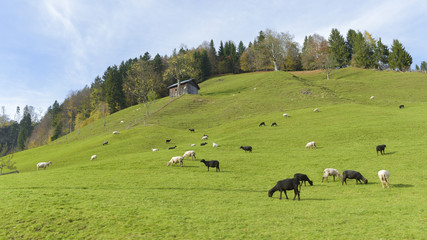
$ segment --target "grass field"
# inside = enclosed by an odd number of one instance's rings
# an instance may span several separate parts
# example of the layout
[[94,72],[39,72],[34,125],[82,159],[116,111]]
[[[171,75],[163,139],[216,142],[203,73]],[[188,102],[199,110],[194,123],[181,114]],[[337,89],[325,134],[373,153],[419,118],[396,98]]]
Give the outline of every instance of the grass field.
[[[322,72],[267,72],[224,76],[211,79],[201,84],[200,95],[160,99],[150,106],[151,117],[145,119],[143,105],[131,107],[107,117],[105,128],[102,119],[48,145],[15,154],[14,159],[20,173],[0,176],[0,239],[425,239],[427,186],[426,156],[427,122],[427,78],[425,74],[384,72],[348,68],[334,71],[328,82]],[[314,182],[314,186],[302,186],[301,201],[279,199],[279,192],[269,199],[266,192],[280,180],[291,177],[297,172],[307,174]],[[357,184],[351,179],[346,186],[337,181],[321,184],[322,170],[329,167],[336,168],[341,172],[348,169],[361,172],[370,182],[366,185]],[[166,166],[171,157],[181,155],[187,150],[196,150],[197,161],[185,160],[183,168]],[[376,173],[383,168],[390,172],[391,189],[383,189]],[[221,172],[210,171],[200,162],[201,158],[220,161]],[[53,161],[46,171],[36,171],[36,163],[42,161]],[[385,155],[377,156],[374,146],[386,143]],[[303,148],[308,141],[316,141],[319,148],[311,150]],[[253,153],[247,153],[238,148],[242,145],[252,145]],[[200,146],[202,134],[209,135],[208,146]],[[96,161],[89,161],[92,154],[99,155]],[[267,123],[267,127],[257,127],[262,120]],[[160,148],[159,152],[152,152],[150,148]],[[282,118],[285,111],[292,117]],[[218,148],[212,148],[212,142],[219,144]],[[195,128],[197,133],[190,133],[189,128]],[[120,131],[119,135],[111,135],[114,130]],[[313,113],[313,108],[319,108],[321,112]],[[164,139],[172,139],[172,143],[166,144]],[[294,195],[291,190],[287,195],[292,199]],[[279,127],[269,127],[275,121]],[[166,150],[176,144],[176,150]],[[109,145],[101,146],[108,139]],[[374,94],[375,100],[368,100]],[[401,103],[405,108],[399,109]]]

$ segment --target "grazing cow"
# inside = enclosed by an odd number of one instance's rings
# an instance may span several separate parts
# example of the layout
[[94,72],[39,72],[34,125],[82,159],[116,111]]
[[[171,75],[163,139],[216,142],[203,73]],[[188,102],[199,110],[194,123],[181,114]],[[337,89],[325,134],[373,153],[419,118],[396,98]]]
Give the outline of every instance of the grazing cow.
[[278,126],[276,122],[272,123],[271,127],[276,126]]
[[166,143],[170,143],[171,141],[171,139],[167,139],[166,142]]
[[266,122],[261,122],[259,125],[259,127],[264,126],[266,126],[265,123]]
[[194,133],[195,131],[195,130],[191,128],[190,130],[189,128],[189,131]]
[[400,109],[404,108],[404,105],[400,105],[399,108]]

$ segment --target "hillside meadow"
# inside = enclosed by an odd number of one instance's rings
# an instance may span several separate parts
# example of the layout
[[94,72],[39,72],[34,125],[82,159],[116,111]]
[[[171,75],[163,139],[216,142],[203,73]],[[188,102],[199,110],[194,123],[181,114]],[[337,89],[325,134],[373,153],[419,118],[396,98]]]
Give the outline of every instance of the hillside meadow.
[[[0,239],[342,239],[425,239],[427,182],[426,160],[427,118],[427,78],[425,74],[385,72],[347,68],[333,71],[330,80],[325,80],[324,72],[264,72],[222,76],[210,79],[200,84],[200,94],[160,99],[149,106],[150,117],[146,118],[144,105],[133,106],[111,115],[44,146],[14,154],[14,159],[20,173],[0,176]],[[296,173],[305,173],[315,182],[313,186],[302,186],[300,201],[293,201],[294,191],[288,191],[289,200],[279,200],[279,191],[269,198],[266,193],[280,180],[292,177]],[[353,179],[342,185],[340,180],[321,183],[323,168],[337,168],[341,173],[345,170],[359,170],[368,180],[368,184],[356,184]],[[166,167],[170,157],[182,155],[186,150],[196,150],[197,160],[184,160],[184,167]],[[391,189],[382,189],[377,173],[383,168],[390,172]],[[221,172],[210,171],[201,163],[201,159],[220,161]],[[36,164],[43,161],[54,162],[45,170],[36,171]],[[375,146],[386,143],[385,155],[376,156]],[[304,149],[305,143],[316,140],[318,149]],[[200,146],[202,134],[210,135],[206,146]],[[252,154],[238,148],[247,144],[253,147]],[[94,153],[98,156],[96,161],[89,160]],[[213,142],[219,144],[218,148],[211,147]],[[283,118],[283,113],[288,113],[290,118]],[[196,132],[191,134],[188,128],[194,128]],[[320,112],[314,113],[313,108],[319,108]],[[264,120],[266,127],[258,126]],[[171,143],[165,143],[165,139],[172,139]],[[278,127],[270,127],[274,121]],[[176,145],[176,150],[167,149]],[[406,107],[399,109],[401,103]],[[113,135],[116,130],[121,134]]]

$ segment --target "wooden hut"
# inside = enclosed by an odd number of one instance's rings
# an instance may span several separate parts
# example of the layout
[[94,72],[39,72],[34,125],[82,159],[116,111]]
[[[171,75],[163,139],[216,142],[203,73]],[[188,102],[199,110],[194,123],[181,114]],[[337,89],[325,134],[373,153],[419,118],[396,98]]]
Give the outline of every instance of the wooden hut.
[[180,86],[181,90],[179,91],[181,92],[179,95],[177,87],[178,84],[177,83],[173,84],[168,87],[169,91],[169,95],[170,97],[174,97],[179,96],[183,94],[198,94],[198,90],[200,90],[200,88],[196,82],[192,79],[188,79],[180,82]]

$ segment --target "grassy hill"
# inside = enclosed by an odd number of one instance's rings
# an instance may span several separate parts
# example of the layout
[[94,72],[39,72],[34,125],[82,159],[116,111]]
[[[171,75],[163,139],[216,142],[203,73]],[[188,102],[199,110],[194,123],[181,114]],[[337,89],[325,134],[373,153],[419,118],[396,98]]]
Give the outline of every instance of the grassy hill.
[[[131,107],[76,131],[45,146],[15,154],[14,159],[20,173],[0,176],[0,238],[15,239],[216,239],[335,239],[344,237],[352,239],[423,239],[426,222],[426,159],[427,79],[426,74],[385,72],[347,68],[334,71],[328,81],[323,72],[266,72],[223,76],[211,79],[201,84],[200,96],[187,95],[174,99],[166,98],[158,100],[149,107],[150,117],[144,118],[145,109],[143,105]],[[314,186],[302,186],[301,201],[279,200],[279,192],[269,199],[266,192],[280,180],[291,177],[298,172],[307,174],[314,182]],[[323,169],[329,167],[336,168],[341,172],[348,169],[360,171],[370,182],[366,185],[356,185],[353,179],[345,186],[338,182],[321,183]],[[196,150],[197,161],[185,160],[183,168],[166,166],[171,157],[181,155],[187,150]],[[377,174],[382,168],[391,172],[391,189],[382,189]],[[210,171],[200,162],[201,158],[220,161],[221,172]],[[36,171],[36,163],[42,161],[53,161],[46,171]],[[386,155],[376,156],[375,145],[386,144]],[[317,141],[318,149],[308,150],[303,147],[310,141]],[[246,153],[238,148],[242,145],[252,145],[254,153]],[[209,135],[208,146],[200,146],[202,134]],[[89,160],[94,153],[99,157],[95,162]],[[267,127],[257,127],[262,120],[267,123]],[[219,148],[212,148],[212,142],[219,144]],[[285,111],[292,117],[282,118]],[[190,133],[189,128],[195,128],[197,133]],[[170,144],[165,144],[165,139],[173,139]],[[321,112],[313,113],[313,108],[319,108]],[[159,148],[159,152],[152,152],[150,148]],[[275,121],[279,127],[269,127]],[[293,198],[293,192],[288,192],[288,197]],[[176,150],[167,149],[176,144]],[[109,141],[108,145],[102,146],[103,141]],[[112,136],[116,129],[120,134]],[[405,109],[397,108],[404,103]]]

